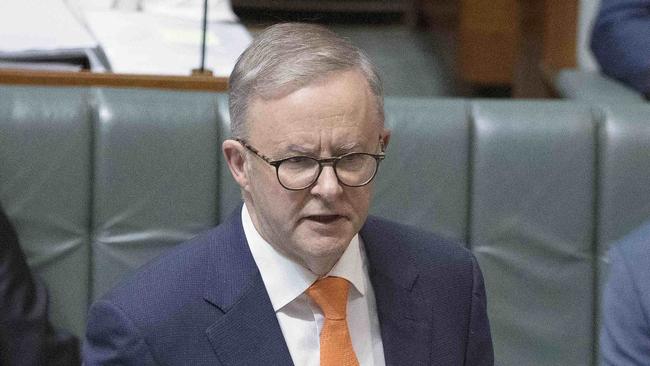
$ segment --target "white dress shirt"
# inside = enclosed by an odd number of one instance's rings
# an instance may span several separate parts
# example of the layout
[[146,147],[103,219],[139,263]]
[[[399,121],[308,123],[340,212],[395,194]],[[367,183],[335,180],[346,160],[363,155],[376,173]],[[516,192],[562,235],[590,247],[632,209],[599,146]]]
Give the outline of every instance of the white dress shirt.
[[[254,226],[245,204],[242,210],[242,222],[247,241],[264,283],[294,364],[298,366],[318,366],[320,362],[320,334],[324,320],[323,314],[318,305],[313,302],[304,291],[318,279],[317,275],[279,252],[263,239]],[[351,283],[347,307],[347,320],[353,347],[360,365],[372,365],[381,366],[385,365],[382,341],[374,294],[368,274],[368,265],[362,241],[357,233],[353,238],[342,256],[327,275],[345,278]]]

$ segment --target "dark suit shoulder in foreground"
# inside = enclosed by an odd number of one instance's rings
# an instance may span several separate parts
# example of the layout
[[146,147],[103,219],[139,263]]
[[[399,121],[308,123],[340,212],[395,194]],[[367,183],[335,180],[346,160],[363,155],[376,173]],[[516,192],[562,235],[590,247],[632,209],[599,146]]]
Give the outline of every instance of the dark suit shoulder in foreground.
[[14,366],[29,365],[62,365],[71,366],[80,364],[78,342],[77,338],[66,332],[54,329],[49,320],[49,295],[45,286],[33,276],[19,242],[17,233],[1,206],[0,209],[0,365],[10,365]]

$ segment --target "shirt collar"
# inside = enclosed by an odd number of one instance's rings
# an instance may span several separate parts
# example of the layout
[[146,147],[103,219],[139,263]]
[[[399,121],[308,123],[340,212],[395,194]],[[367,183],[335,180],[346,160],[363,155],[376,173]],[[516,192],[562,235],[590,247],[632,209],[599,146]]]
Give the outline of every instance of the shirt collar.
[[[242,209],[242,223],[247,241],[262,278],[273,307],[276,312],[297,298],[313,283],[317,280],[318,276],[292,259],[279,252],[265,240],[261,236],[254,226],[245,203]],[[364,274],[366,262],[362,252],[362,245],[358,234],[356,234],[338,261],[327,275],[341,277],[347,279],[362,296],[366,293]]]

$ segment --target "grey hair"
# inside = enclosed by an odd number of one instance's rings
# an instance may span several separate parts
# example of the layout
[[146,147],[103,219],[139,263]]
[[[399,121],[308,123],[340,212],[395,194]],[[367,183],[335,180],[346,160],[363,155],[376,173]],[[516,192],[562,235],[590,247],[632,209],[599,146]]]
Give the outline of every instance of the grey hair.
[[247,138],[247,106],[255,98],[266,100],[282,97],[308,85],[336,71],[359,70],[365,78],[371,91],[375,98],[379,121],[383,125],[384,121],[383,102],[383,86],[375,67],[367,56],[359,48],[322,26],[302,23],[280,23],[266,29],[254,39],[250,46],[240,56],[229,78],[229,107],[231,122],[231,133],[233,137]]

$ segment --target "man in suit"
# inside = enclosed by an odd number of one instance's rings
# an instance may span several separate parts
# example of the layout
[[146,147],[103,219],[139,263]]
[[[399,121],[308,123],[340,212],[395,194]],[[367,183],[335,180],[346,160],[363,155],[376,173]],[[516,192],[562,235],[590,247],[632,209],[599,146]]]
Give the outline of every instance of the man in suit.
[[55,330],[51,325],[48,319],[48,294],[46,288],[33,277],[23,252],[19,244],[17,233],[0,205],[0,365],[23,366],[56,365],[71,366],[79,364],[79,351],[77,338],[65,332]]
[[373,65],[360,50],[321,26],[302,24],[278,24],[261,33],[239,59],[230,78],[230,106],[232,138],[223,142],[222,150],[233,177],[240,187],[244,204],[221,225],[179,247],[138,272],[135,277],[94,304],[90,311],[84,354],[86,364],[155,365],[492,365],[493,355],[482,275],[474,257],[461,246],[416,229],[368,216],[374,178],[391,134],[384,126],[382,86]]
[[600,338],[600,363],[607,366],[644,365],[650,365],[650,221],[627,236],[609,250],[610,265],[608,279],[603,298],[602,323]]
[[650,0],[603,0],[593,28],[591,43],[591,48],[602,69],[603,73],[621,81],[643,94],[650,100]]

